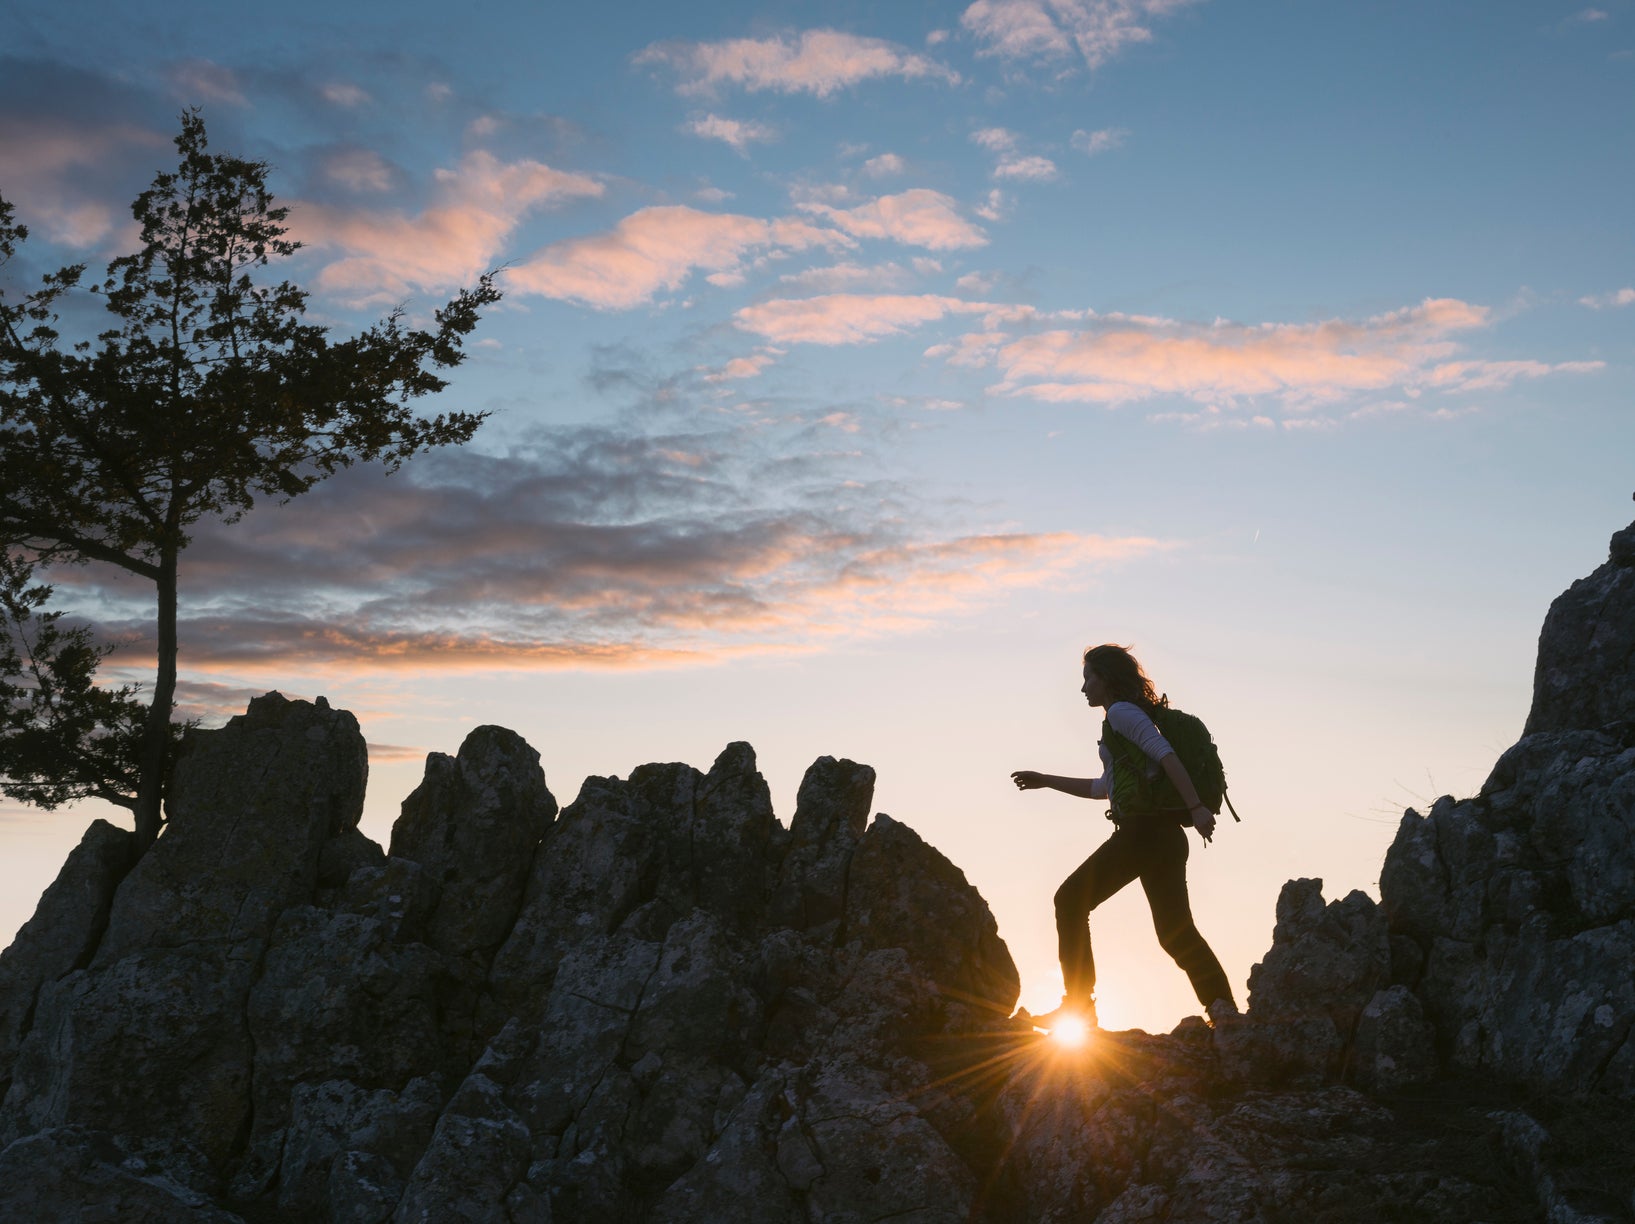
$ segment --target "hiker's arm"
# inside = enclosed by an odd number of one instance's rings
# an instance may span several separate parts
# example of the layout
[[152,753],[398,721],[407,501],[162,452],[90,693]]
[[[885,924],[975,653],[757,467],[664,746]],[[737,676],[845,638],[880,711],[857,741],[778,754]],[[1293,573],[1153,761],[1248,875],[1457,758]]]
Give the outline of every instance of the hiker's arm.
[[1044,788],[1053,789],[1077,797],[1089,799],[1107,799],[1104,781],[1100,778],[1076,778],[1043,774],[1035,771],[1022,770],[1013,772],[1011,776],[1019,790],[1027,790]]
[[1179,755],[1172,751],[1159,761],[1169,780],[1189,810],[1194,827],[1207,843],[1211,838],[1215,824],[1215,817],[1202,802],[1190,777],[1180,759]]

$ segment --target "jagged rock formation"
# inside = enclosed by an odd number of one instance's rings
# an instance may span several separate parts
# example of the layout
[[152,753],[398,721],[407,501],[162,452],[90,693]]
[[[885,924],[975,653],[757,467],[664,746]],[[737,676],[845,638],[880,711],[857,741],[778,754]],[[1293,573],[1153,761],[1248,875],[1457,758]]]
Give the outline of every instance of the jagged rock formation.
[[987,907],[957,869],[898,820],[870,815],[873,770],[823,757],[806,774],[789,827],[778,822],[748,745],[730,744],[706,774],[684,765],[642,765],[626,779],[592,778],[560,814],[533,749],[506,729],[479,727],[452,758],[434,753],[384,852],[357,830],[366,770],[362,738],[350,714],[269,694],[222,730],[193,735],[178,765],[166,834],[132,868],[130,835],[97,822],[0,962],[0,1219],[419,1221],[822,1221],[1585,1220],[1635,1217],[1635,735],[1635,527],[1614,537],[1613,560],[1558,600],[1546,624],[1528,731],[1475,798],[1406,814],[1383,871],[1380,904],[1359,893],[1325,905],[1319,880],[1290,881],[1243,1017],[1185,1021],[1171,1036],[1105,1033],[1088,1052],[1065,1052],[1010,1018],[1019,982]]

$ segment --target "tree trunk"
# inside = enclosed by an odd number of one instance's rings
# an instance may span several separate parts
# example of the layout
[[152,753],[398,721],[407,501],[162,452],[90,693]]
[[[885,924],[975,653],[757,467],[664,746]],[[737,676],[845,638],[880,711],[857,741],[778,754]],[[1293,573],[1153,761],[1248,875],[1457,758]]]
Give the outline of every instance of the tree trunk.
[[177,639],[178,547],[168,539],[161,548],[157,586],[157,666],[152,700],[145,724],[134,816],[138,854],[144,852],[157,838],[162,822],[162,808],[176,684],[178,643]]

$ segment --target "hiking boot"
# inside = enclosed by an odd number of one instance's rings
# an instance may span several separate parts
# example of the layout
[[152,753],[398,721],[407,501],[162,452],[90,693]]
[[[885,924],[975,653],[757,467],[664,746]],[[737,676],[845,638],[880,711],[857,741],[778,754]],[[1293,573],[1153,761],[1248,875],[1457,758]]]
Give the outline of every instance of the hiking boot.
[[1056,1010],[1030,1019],[1033,1027],[1051,1031],[1067,1020],[1078,1020],[1091,1030],[1099,1028],[1097,1017],[1096,1004],[1094,998],[1081,1002],[1072,1002],[1064,998],[1062,1003]]

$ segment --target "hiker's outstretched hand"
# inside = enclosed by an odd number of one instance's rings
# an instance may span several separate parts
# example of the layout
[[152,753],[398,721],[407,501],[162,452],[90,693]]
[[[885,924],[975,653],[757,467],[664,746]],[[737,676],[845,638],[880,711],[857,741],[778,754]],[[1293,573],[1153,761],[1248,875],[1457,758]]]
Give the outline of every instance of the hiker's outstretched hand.
[[1027,770],[1019,770],[1012,773],[1011,778],[1019,790],[1026,790],[1042,788],[1046,785],[1043,775],[1039,772]]

